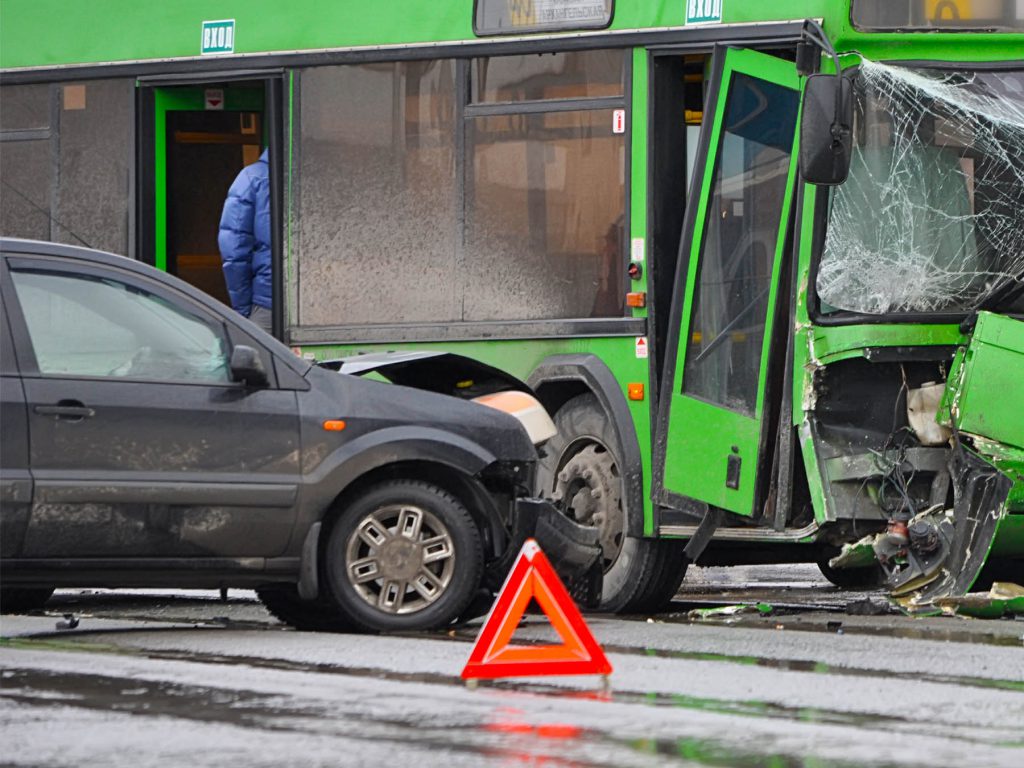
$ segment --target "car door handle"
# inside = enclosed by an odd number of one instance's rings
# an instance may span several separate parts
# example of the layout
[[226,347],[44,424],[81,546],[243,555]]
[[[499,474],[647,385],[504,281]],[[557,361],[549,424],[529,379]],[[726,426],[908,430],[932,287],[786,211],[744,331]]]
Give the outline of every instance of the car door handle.
[[34,412],[39,415],[54,416],[55,419],[63,419],[71,421],[79,421],[86,418],[90,418],[95,415],[94,409],[85,406],[80,401],[72,400],[62,400],[56,405],[49,406],[39,405],[34,407]]

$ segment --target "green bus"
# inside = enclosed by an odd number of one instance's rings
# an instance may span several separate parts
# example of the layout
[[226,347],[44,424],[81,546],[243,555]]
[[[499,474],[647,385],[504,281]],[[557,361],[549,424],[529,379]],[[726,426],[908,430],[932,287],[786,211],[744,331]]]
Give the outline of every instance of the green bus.
[[628,3],[611,0],[404,0],[364,5],[313,0],[185,0],[155,4],[127,0],[4,0],[0,13],[0,233],[99,247],[149,262],[226,300],[215,235],[226,190],[239,170],[269,146],[272,194],[275,334],[302,354],[321,360],[384,350],[439,349],[477,359],[528,381],[560,430],[543,448],[540,489],[576,520],[598,528],[605,557],[601,607],[614,611],[655,611],[674,595],[689,563],[815,562],[839,586],[887,584],[914,608],[969,590],[987,564],[1021,580],[1024,554],[1024,8],[1020,0],[691,0]]

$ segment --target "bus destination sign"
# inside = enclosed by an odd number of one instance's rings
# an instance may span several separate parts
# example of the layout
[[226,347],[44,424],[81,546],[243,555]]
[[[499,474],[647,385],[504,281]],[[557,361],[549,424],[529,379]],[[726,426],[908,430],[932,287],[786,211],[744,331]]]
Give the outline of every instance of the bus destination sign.
[[613,0],[477,0],[475,9],[474,28],[478,35],[514,34],[529,32],[604,28],[611,24]]

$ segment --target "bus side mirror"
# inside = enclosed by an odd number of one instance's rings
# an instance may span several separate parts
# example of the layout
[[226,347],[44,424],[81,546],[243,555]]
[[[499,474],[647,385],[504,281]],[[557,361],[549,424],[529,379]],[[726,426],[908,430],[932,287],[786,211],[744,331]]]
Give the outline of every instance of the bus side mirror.
[[821,185],[838,185],[846,180],[850,168],[852,145],[853,96],[852,81],[846,77],[837,77],[832,74],[817,74],[807,77],[803,99],[799,159],[801,175],[806,182]]

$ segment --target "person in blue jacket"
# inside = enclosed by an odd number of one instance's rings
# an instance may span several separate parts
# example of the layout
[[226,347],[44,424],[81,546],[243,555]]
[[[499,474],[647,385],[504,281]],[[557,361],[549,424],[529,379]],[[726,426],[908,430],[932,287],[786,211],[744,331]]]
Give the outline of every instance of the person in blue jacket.
[[270,193],[268,150],[264,150],[258,161],[243,168],[229,189],[220,221],[218,241],[226,283],[232,307],[241,314],[247,317],[269,333],[272,327],[272,287]]

